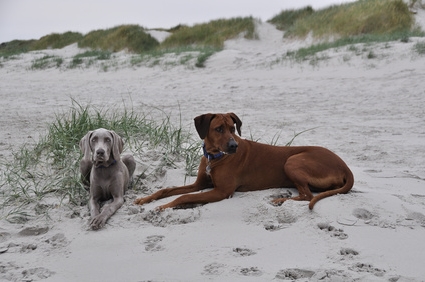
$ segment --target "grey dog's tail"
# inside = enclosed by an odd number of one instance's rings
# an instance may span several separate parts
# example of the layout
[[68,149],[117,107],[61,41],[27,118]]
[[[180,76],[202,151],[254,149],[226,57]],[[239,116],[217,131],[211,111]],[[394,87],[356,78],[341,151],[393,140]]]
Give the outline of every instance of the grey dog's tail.
[[327,191],[320,193],[314,197],[313,198],[310,202],[309,205],[309,209],[312,210],[315,204],[320,200],[327,197],[338,194],[345,194],[349,192],[353,186],[354,182],[354,177],[350,169],[347,168],[346,173],[346,177],[344,186],[341,187],[336,189]]

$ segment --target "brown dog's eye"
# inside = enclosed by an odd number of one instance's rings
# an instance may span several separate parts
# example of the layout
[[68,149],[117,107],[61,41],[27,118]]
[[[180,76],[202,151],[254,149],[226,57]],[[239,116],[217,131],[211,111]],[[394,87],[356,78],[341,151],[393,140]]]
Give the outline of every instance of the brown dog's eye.
[[223,133],[223,128],[221,127],[219,127],[214,130],[218,131],[216,132]]
[[232,127],[230,130],[231,133],[235,133],[235,127]]

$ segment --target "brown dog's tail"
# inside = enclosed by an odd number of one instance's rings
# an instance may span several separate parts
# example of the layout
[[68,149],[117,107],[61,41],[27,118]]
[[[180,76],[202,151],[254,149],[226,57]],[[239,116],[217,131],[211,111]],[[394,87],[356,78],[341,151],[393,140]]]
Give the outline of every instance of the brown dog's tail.
[[347,168],[346,175],[346,180],[344,186],[341,187],[336,189],[323,192],[322,192],[317,195],[310,201],[309,205],[309,209],[312,210],[315,204],[320,200],[327,197],[338,194],[345,194],[349,192],[353,186],[354,182],[354,177],[350,169]]

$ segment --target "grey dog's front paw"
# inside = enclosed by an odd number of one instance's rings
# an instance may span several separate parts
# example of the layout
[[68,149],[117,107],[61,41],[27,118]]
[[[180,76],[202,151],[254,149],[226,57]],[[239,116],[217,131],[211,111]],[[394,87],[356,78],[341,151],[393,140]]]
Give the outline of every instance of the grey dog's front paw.
[[106,223],[106,219],[102,216],[101,215],[97,215],[90,220],[89,224],[91,229],[93,230],[97,230],[103,227],[104,227],[105,223]]

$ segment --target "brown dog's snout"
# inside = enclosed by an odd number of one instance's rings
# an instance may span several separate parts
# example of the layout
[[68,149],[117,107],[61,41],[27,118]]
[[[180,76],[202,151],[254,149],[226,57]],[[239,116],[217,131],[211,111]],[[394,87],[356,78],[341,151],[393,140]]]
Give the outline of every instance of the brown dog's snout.
[[231,138],[228,143],[228,145],[227,143],[228,153],[235,153],[238,146],[238,143],[232,138]]

